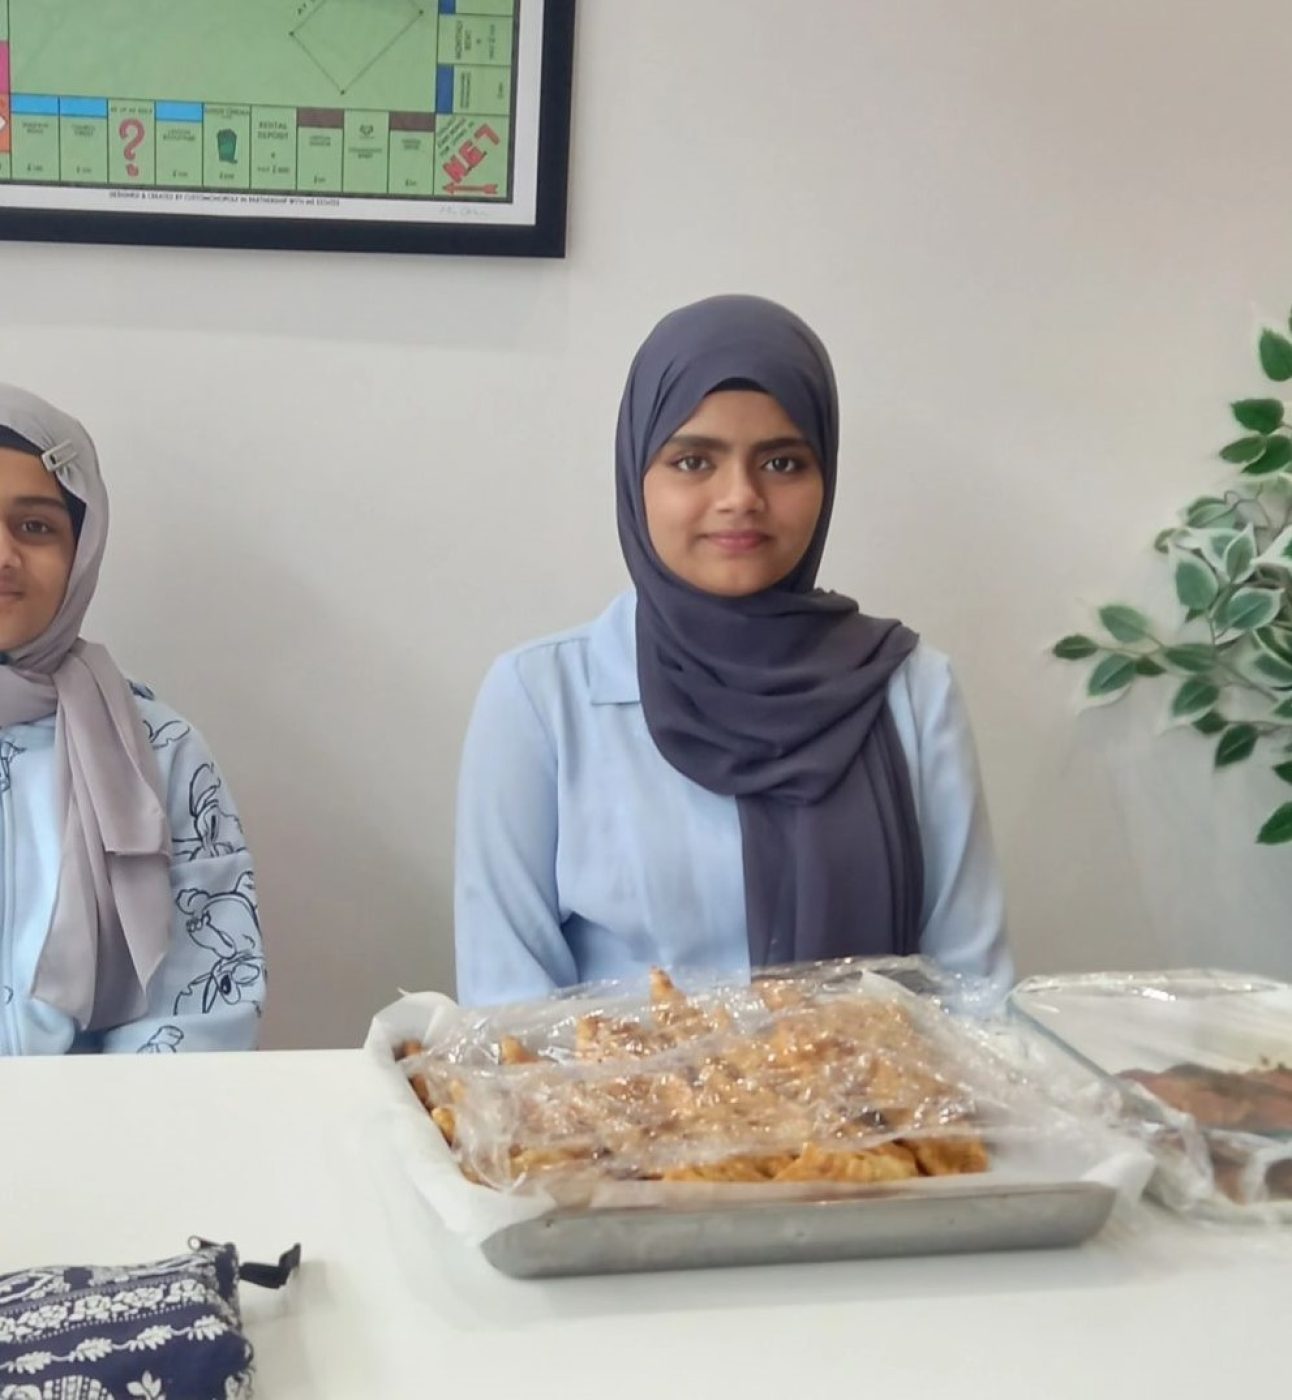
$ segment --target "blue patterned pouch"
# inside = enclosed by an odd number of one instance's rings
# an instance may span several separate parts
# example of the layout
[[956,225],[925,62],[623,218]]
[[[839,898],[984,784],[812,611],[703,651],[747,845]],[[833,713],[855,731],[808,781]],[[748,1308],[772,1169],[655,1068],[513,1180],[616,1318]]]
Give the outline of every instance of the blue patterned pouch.
[[194,1240],[189,1254],[150,1264],[117,1268],[85,1267],[47,1268],[0,1275],[0,1400],[248,1400],[252,1393],[252,1348],[244,1336],[238,1301],[238,1280],[280,1288],[299,1264],[299,1245],[281,1257],[277,1265],[240,1264],[235,1247]]

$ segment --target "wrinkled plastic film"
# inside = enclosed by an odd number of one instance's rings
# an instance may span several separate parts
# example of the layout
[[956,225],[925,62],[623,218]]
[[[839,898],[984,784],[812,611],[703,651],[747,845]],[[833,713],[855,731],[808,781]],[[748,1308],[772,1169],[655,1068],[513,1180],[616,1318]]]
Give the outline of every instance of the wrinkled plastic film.
[[[466,1012],[404,1057],[403,1068],[454,1150],[465,1174],[504,1192],[561,1185],[577,1191],[616,1181],[783,1183],[822,1181],[867,1185],[986,1171],[997,1148],[1018,1141],[1079,1131],[1081,1124],[1015,1061],[999,1053],[992,1034],[947,1009],[953,990],[948,979],[920,959],[882,966],[852,961],[795,968],[747,985],[700,984],[683,991],[661,972],[653,974],[649,993],[614,986],[488,1012]],[[917,996],[894,980],[894,973],[926,994]]]
[[1010,1005],[1026,1023],[1039,1029],[1118,1090],[1121,1126],[1133,1132],[1151,1151],[1158,1166],[1151,1189],[1166,1205],[1183,1212],[1274,1222],[1292,1221],[1292,986],[1260,977],[1205,970],[1175,972],[1077,975],[1029,979],[1015,990]]

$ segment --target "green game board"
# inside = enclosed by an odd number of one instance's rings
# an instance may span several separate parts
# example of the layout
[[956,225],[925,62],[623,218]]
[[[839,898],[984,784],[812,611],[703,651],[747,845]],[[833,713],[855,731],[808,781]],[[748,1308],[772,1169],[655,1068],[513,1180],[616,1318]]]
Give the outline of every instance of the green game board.
[[518,0],[0,0],[0,180],[30,184],[289,193],[425,200],[510,199]]

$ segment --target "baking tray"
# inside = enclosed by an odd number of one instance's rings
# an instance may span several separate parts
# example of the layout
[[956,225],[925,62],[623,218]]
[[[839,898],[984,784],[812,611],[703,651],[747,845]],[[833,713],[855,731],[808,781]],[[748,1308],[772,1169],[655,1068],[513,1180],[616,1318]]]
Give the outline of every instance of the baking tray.
[[482,1242],[482,1252],[495,1268],[516,1278],[532,1278],[1065,1247],[1077,1245],[1101,1230],[1118,1195],[1112,1187],[1094,1182],[977,1185],[972,1187],[957,1182],[951,1189],[879,1192],[862,1196],[727,1205],[711,1204],[665,1209],[645,1207],[557,1211],[506,1227]]

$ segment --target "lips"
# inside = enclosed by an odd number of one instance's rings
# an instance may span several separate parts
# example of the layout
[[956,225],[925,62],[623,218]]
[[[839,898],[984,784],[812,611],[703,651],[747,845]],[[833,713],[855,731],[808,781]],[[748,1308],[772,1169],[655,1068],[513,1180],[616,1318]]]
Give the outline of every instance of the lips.
[[705,537],[710,543],[723,552],[737,554],[752,552],[770,541],[771,536],[759,531],[724,531],[709,533]]

